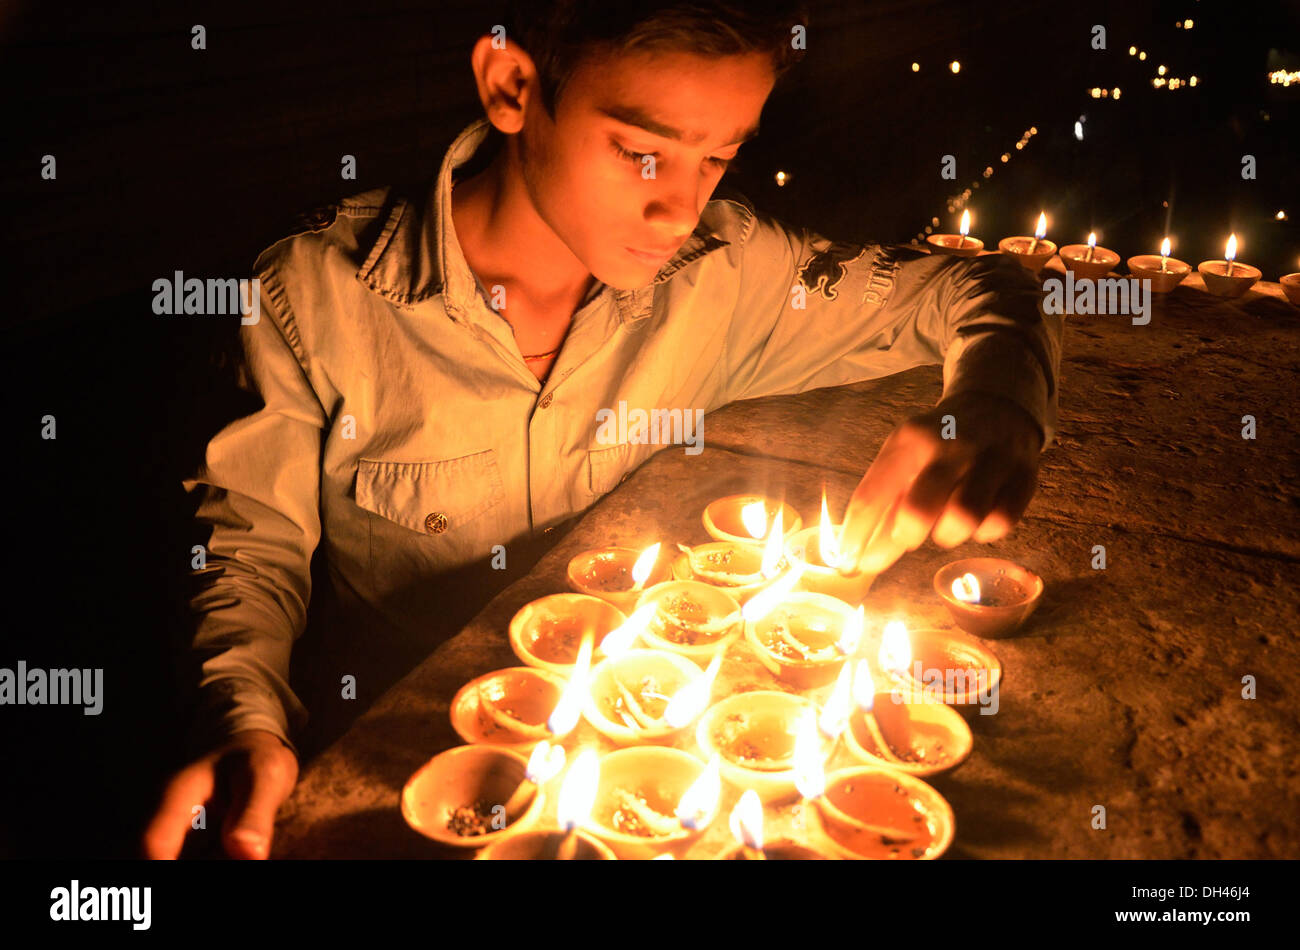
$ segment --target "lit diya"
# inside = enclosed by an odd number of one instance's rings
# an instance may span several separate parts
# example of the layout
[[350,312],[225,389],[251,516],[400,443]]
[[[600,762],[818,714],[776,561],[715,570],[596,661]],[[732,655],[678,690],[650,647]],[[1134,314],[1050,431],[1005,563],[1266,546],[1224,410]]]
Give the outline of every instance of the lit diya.
[[592,635],[598,642],[628,619],[623,612],[600,598],[585,594],[561,593],[542,597],[527,604],[514,615],[509,625],[509,641],[516,655],[526,665],[567,675],[576,661],[583,637]]
[[465,742],[497,745],[524,750],[551,736],[547,720],[559,700],[565,685],[564,678],[548,670],[529,667],[514,667],[491,672],[470,681],[457,692],[451,703],[450,718],[453,728]]
[[[555,830],[527,830],[492,842],[475,855],[475,860],[545,860],[554,858],[562,844],[569,836],[566,832]],[[579,830],[572,833],[575,846],[571,856],[571,860],[617,860],[616,855],[607,845]]]
[[890,690],[913,702],[940,702],[959,707],[964,715],[973,715],[977,705],[985,715],[997,713],[1002,666],[997,657],[976,638],[958,631],[928,630],[908,631],[901,621],[892,621],[885,626],[878,656],[878,666]]
[[[722,777],[730,784],[741,789],[753,789],[765,804],[795,796],[795,749],[799,726],[806,714],[817,715],[817,704],[801,696],[777,691],[754,691],[729,696],[711,707],[700,720],[696,732],[697,743],[705,756],[720,756]],[[824,758],[829,756],[835,741],[821,734],[819,749]]]
[[816,807],[810,811],[818,819],[829,846],[844,859],[934,859],[944,853],[951,844],[955,833],[955,819],[950,805],[937,791],[919,778],[894,770],[862,766],[836,771],[826,778],[824,792],[815,799]]
[[692,548],[684,545],[677,545],[683,553],[674,564],[674,576],[684,580],[694,579],[723,589],[743,605],[790,565],[783,555],[785,535],[783,528],[785,514],[778,508],[765,541],[758,543],[723,541],[709,543]]
[[650,859],[667,854],[680,858],[703,834],[716,815],[721,789],[719,764],[716,759],[706,764],[678,749],[650,746],[616,750],[600,761],[600,781],[586,829],[609,846],[619,858],[627,860]]
[[853,677],[853,697],[856,710],[850,717],[844,736],[847,747],[856,759],[869,766],[895,769],[915,776],[925,776],[954,768],[967,758],[973,746],[972,732],[962,717],[946,705],[932,702],[895,702],[892,693],[876,691],[867,662],[859,662]]
[[629,547],[614,547],[583,552],[571,559],[567,568],[567,578],[570,585],[577,592],[601,598],[626,613],[632,610],[645,587],[668,579],[668,566],[659,566],[658,561],[661,545],[656,543],[640,551]]
[[1229,236],[1225,250],[1225,259],[1220,261],[1204,261],[1198,265],[1198,271],[1204,280],[1207,290],[1216,295],[1228,298],[1234,298],[1242,296],[1262,277],[1262,273],[1258,268],[1235,261],[1238,243],[1235,234]]
[[[718,654],[708,673],[703,673],[695,663],[676,654],[649,650],[629,650],[604,661],[592,670],[584,717],[591,725],[618,745],[641,743],[667,744],[673,741],[701,715],[708,705],[709,692],[722,657]],[[704,677],[708,683],[696,685]]]
[[[495,746],[467,745],[453,748],[434,757],[412,775],[403,788],[400,804],[403,817],[413,830],[444,845],[478,848],[535,824],[542,809],[543,797],[538,783],[527,782],[528,761],[519,752]],[[522,785],[526,789],[519,799],[523,805],[516,816],[507,814],[506,804]]]
[[863,620],[861,610],[852,608],[842,601],[824,594],[793,591],[774,604],[764,616],[745,625],[746,640],[762,665],[782,681],[799,688],[817,688],[833,681],[845,665],[846,657],[855,651],[861,637]]
[[977,256],[984,246],[980,239],[968,236],[970,225],[970,210],[964,210],[959,225],[959,234],[930,234],[926,239],[932,252],[936,253],[960,256]]
[[739,843],[736,848],[721,855],[721,860],[823,860],[825,856],[812,849],[786,839],[765,843],[764,836],[762,802],[754,791],[748,790],[740,798],[729,817],[730,830]]
[[1096,246],[1096,232],[1090,232],[1086,245],[1074,244],[1063,246],[1060,250],[1061,261],[1067,270],[1072,271],[1079,279],[1095,279],[1103,277],[1119,264],[1120,258],[1118,253],[1107,248]]
[[1169,293],[1192,271],[1190,265],[1180,260],[1170,257],[1171,243],[1169,238],[1165,237],[1162,242],[1160,255],[1147,254],[1130,257],[1126,262],[1133,277],[1151,281],[1151,290],[1155,293]]
[[647,625],[640,635],[643,642],[650,647],[679,654],[701,665],[706,665],[714,655],[721,652],[741,634],[743,624],[739,604],[725,590],[697,581],[669,581],[654,586],[643,594],[637,605],[637,611],[654,606]]
[[1012,255],[1026,268],[1034,273],[1038,273],[1057,250],[1057,246],[1052,242],[1045,239],[1047,223],[1045,213],[1040,213],[1034,237],[1020,236],[1004,238],[999,243],[999,250],[1003,253]]
[[1018,629],[1038,606],[1045,584],[1036,573],[1013,562],[996,558],[968,558],[947,564],[936,572],[933,583],[936,592],[944,602],[955,622],[963,629],[980,637],[993,638],[1006,636]]
[[769,527],[780,515],[786,536],[793,534],[802,526],[802,520],[797,511],[787,503],[755,494],[738,494],[717,499],[706,506],[702,515],[702,522],[705,529],[714,540],[748,543],[760,542],[769,534]]
[[[840,545],[844,525],[831,523],[824,491],[819,525],[797,532],[786,544],[786,556],[789,562],[801,569],[799,589],[835,597],[852,606],[862,604],[878,574],[864,572],[846,576],[839,571],[845,564]],[[886,522],[883,518],[877,532]]]

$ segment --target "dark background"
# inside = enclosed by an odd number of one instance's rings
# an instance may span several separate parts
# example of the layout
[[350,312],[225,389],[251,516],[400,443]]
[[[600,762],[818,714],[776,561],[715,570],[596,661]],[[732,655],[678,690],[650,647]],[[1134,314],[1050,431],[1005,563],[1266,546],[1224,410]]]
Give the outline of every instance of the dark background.
[[[8,266],[3,300],[5,406],[13,437],[6,472],[9,619],[0,666],[105,668],[105,713],[89,718],[76,707],[1,707],[0,856],[129,856],[163,774],[174,765],[186,715],[174,653],[189,631],[183,601],[191,545],[206,540],[179,485],[230,411],[229,355],[238,321],[153,315],[150,283],[159,276],[248,276],[256,253],[288,231],[294,214],[342,196],[435,173],[452,138],[481,113],[468,65],[470,44],[497,21],[491,2],[195,2],[81,6],[26,1],[0,11],[0,88],[5,89],[5,147],[0,152],[0,257]],[[1262,267],[1266,281],[1300,268],[1296,114],[1300,88],[1269,85],[1269,70],[1300,68],[1300,3],[1116,2],[811,2],[808,56],[775,92],[730,182],[780,219],[844,240],[912,241],[928,226],[956,230],[950,200],[969,187],[975,234],[992,247],[1004,235],[1029,233],[1041,209],[1058,244],[1084,241],[1090,229],[1122,256],[1155,251],[1166,232],[1185,262],[1221,257],[1230,229],[1243,244],[1238,259]],[[1199,85],[1174,91],[1150,86],[1158,65]],[[941,155],[957,156],[957,181],[939,178]],[[340,180],[341,155],[357,156],[358,179]],[[1241,155],[1256,155],[1258,179],[1241,180]],[[41,416],[56,415],[58,439],[40,439]],[[1090,48],[1092,24],[1107,26],[1107,50]],[[190,27],[207,27],[207,50],[191,50]],[[44,154],[57,156],[57,180],[39,177]],[[1120,100],[1090,98],[1092,86],[1123,89]],[[1032,125],[1039,130],[1020,151],[1014,145]],[[778,168],[792,176],[784,189],[772,180]],[[1127,53],[1131,44],[1149,52],[1145,63]]]

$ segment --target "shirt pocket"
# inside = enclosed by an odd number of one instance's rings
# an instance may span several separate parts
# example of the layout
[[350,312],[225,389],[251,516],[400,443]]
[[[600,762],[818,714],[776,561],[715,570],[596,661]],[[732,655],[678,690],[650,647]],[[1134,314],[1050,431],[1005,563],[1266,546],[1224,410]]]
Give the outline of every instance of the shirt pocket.
[[626,442],[612,447],[587,452],[587,472],[588,490],[592,496],[599,497],[608,493],[629,476],[639,461],[637,454],[632,450],[639,447]]
[[359,506],[391,522],[424,535],[463,543],[473,535],[484,515],[501,505],[505,498],[503,482],[494,450],[490,449],[473,454],[445,460],[425,461],[389,461],[377,459],[358,459],[356,501]]

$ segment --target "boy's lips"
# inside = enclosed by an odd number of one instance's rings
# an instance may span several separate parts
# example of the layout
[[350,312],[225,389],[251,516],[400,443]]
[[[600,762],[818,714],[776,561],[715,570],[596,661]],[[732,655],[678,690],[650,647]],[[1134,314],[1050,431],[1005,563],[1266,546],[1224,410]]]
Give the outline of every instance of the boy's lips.
[[657,251],[640,250],[630,247],[624,248],[631,254],[641,260],[648,263],[661,264],[667,261],[675,251],[675,247]]

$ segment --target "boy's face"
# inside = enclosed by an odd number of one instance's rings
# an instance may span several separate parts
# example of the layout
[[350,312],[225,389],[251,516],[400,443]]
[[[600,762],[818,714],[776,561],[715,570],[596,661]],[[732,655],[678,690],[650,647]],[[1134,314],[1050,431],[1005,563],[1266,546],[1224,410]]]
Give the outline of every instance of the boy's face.
[[639,53],[581,63],[562,92],[553,122],[536,96],[530,99],[519,141],[524,183],[540,216],[596,278],[616,289],[646,286],[695,228],[700,214],[742,141],[756,132],[762,108],[775,82],[769,57],[762,53],[710,58],[687,53]]

